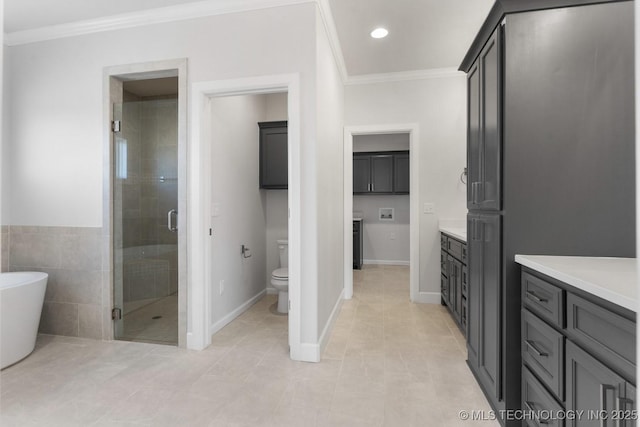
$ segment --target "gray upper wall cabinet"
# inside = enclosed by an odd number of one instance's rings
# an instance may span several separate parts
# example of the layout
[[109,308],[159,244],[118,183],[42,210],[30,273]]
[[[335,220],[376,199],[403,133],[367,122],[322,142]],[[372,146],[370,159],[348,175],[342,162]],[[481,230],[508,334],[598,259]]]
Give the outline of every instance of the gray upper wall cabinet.
[[275,122],[262,122],[258,123],[259,129],[260,171],[259,175],[260,179],[259,185],[261,189],[288,189],[288,130],[286,121],[277,121]]
[[353,154],[353,193],[357,195],[370,194],[409,194],[409,155],[408,151],[385,151],[383,152],[358,152]]
[[[520,297],[520,271],[514,260],[515,254],[635,257],[634,30],[632,1],[550,0],[497,0],[494,6],[460,67],[468,76],[468,187],[469,229],[468,340],[469,364],[494,409],[521,410]],[[521,425],[514,421],[503,421],[503,425]],[[491,224],[500,224],[498,233]]]
[[410,194],[410,157],[408,153],[403,154],[398,154],[394,155],[394,171],[393,190],[395,194]]

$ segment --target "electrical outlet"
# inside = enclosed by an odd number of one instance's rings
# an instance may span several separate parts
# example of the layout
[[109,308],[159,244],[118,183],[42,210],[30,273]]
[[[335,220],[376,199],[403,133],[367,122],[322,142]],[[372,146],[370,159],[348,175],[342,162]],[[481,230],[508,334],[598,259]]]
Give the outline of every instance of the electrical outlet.
[[396,233],[392,232],[390,233],[389,234],[389,239],[391,240],[395,240],[396,238]]
[[423,208],[423,213],[426,214],[434,214],[435,212],[435,205],[432,203],[424,203]]
[[222,295],[224,291],[224,280],[220,280],[219,285],[219,294]]

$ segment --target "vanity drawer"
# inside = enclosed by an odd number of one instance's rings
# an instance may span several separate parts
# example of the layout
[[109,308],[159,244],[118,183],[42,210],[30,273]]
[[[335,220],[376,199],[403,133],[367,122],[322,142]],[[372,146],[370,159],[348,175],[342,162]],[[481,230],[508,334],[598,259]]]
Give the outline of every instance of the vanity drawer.
[[447,249],[447,245],[448,239],[446,235],[442,233],[441,234],[441,249],[445,250]]
[[448,273],[447,254],[444,250],[441,250],[441,256],[440,260],[441,264],[441,273],[445,275],[446,276],[448,276],[449,272]]
[[635,363],[636,359],[636,323],[622,316],[571,293],[567,293],[567,333],[570,339],[581,345],[592,353],[608,366],[623,375],[626,379],[635,383],[636,373]]
[[561,400],[563,400],[564,394],[564,336],[543,321],[534,314],[523,308],[522,313],[522,360],[552,392]]
[[462,248],[463,244],[460,242],[452,238],[448,238],[447,245],[447,251],[453,256],[457,259],[460,260],[462,259]]
[[462,243],[461,250],[461,261],[465,264],[467,264],[467,245],[464,243]]
[[[561,414],[564,408],[560,405],[529,370],[528,368],[523,366],[522,377],[522,409],[530,414],[534,417],[538,415],[542,416],[553,414]],[[564,419],[524,419],[523,425],[531,427],[564,427]]]
[[523,298],[523,304],[540,317],[561,328],[564,328],[564,291],[560,288],[550,283],[525,272],[522,274]]

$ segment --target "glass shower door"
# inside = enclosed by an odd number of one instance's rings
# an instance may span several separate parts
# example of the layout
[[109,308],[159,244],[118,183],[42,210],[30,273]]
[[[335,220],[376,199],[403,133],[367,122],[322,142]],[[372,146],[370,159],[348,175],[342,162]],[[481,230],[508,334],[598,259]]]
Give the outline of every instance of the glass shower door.
[[139,100],[114,105],[113,186],[113,237],[115,325],[115,339],[178,345],[178,250],[177,215],[178,191],[177,168],[178,160],[178,98],[167,99]]

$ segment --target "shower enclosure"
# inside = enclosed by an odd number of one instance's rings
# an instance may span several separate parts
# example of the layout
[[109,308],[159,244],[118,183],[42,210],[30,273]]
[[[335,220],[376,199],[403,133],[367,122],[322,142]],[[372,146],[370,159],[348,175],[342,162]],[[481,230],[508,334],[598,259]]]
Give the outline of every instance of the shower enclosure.
[[114,297],[115,307],[113,315],[116,339],[178,345],[178,244],[177,222],[178,186],[178,97],[169,95],[146,97],[124,92],[124,103],[114,104],[113,189],[113,220]]

